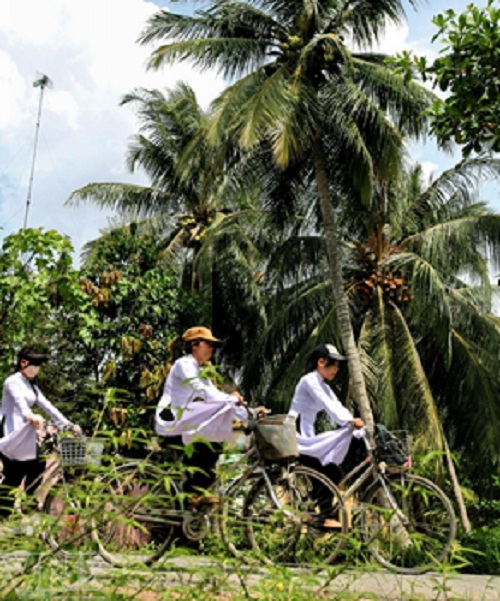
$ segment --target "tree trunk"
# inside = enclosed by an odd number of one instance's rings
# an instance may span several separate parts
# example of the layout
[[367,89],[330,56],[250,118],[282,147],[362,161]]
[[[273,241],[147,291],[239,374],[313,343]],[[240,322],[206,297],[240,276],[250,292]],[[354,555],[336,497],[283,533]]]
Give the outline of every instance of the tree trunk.
[[445,437],[443,432],[442,436],[448,468],[452,482],[455,498],[459,509],[460,519],[466,533],[469,534],[472,530],[468,516],[466,507],[453,461],[446,437]]
[[366,390],[359,353],[356,344],[350,316],[348,302],[345,293],[342,272],[342,260],[337,218],[331,199],[325,159],[321,142],[317,139],[313,145],[313,159],[323,224],[333,295],[336,307],[339,328],[344,350],[348,358],[350,381],[352,389],[360,414],[370,433],[374,432],[374,423],[373,414]]

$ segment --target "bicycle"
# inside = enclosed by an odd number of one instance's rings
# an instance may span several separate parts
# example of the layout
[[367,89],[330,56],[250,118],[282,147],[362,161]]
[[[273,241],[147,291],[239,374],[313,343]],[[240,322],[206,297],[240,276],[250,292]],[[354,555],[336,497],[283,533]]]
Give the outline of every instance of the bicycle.
[[382,455],[375,436],[375,448],[371,447],[365,437],[367,457],[342,478],[338,485],[344,504],[348,509],[349,530],[361,538],[376,561],[384,567],[401,574],[416,574],[423,573],[439,566],[449,555],[456,536],[456,519],[452,504],[446,494],[433,482],[412,472],[409,467],[389,466]]
[[[309,564],[333,560],[339,554],[347,527],[347,523],[343,500],[336,486],[319,473],[297,463],[294,458],[271,459],[255,435],[256,429],[270,417],[253,422],[249,430],[249,447],[236,461],[220,473],[216,483],[208,492],[209,496],[216,495],[217,502],[202,502],[190,507],[183,489],[183,476],[174,469],[140,462],[119,464],[112,474],[101,482],[105,487],[104,496],[94,514],[100,513],[101,519],[93,523],[92,535],[102,557],[113,565],[124,566],[136,564],[150,565],[162,558],[179,529],[187,540],[198,541],[205,537],[216,527],[227,549],[234,555],[245,559],[250,556],[267,563]],[[273,421],[278,420],[287,416],[273,416]]]

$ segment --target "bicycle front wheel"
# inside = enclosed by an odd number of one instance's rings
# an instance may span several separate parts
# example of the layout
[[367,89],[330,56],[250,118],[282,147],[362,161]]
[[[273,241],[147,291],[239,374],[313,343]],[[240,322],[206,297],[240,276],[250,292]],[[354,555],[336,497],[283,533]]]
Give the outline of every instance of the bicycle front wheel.
[[311,566],[331,563],[337,557],[344,542],[347,529],[347,518],[341,494],[333,483],[321,474],[304,466],[298,465],[271,475],[269,482],[264,476],[255,483],[245,501],[243,513],[248,539],[253,550],[262,561],[271,564],[307,565]]
[[425,572],[437,567],[447,558],[456,535],[456,521],[454,511],[450,501],[443,491],[432,482],[422,477],[403,471],[384,475],[384,482],[378,481],[368,490],[364,500],[364,507],[362,517],[362,535],[366,542],[372,555],[381,565],[399,573],[408,574],[416,574]]
[[137,465],[127,465],[118,467],[112,476],[102,480],[97,509],[94,513],[94,526],[92,533],[100,554],[105,560],[116,566],[150,565],[161,557],[171,542],[179,519],[177,515],[178,492],[174,482],[167,478],[164,473]]
[[62,555],[68,557],[75,553],[95,552],[95,546],[90,539],[91,525],[90,517],[83,507],[83,499],[79,498],[81,494],[80,488],[73,483],[66,482],[62,477],[62,470],[51,475],[52,483],[43,501],[42,510],[44,516],[42,537],[51,549],[59,551]]

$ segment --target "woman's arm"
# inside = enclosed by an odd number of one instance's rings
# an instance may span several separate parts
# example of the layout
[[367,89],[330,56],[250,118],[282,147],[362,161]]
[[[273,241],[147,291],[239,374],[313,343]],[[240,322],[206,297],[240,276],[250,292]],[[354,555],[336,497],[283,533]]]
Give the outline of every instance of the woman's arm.
[[307,383],[314,398],[321,403],[322,407],[331,419],[341,427],[353,422],[354,418],[352,414],[338,399],[332,390],[328,386],[326,383],[322,383],[319,378],[310,378]]
[[176,376],[181,380],[182,384],[191,390],[193,399],[198,397],[205,401],[214,402],[233,403],[240,404],[242,400],[241,396],[237,391],[229,394],[219,390],[210,380],[199,377],[200,368],[192,361],[181,361],[174,366],[176,372]]
[[36,402],[45,413],[47,413],[54,422],[58,428],[72,426],[72,422],[65,417],[43,394],[37,386],[37,397]]

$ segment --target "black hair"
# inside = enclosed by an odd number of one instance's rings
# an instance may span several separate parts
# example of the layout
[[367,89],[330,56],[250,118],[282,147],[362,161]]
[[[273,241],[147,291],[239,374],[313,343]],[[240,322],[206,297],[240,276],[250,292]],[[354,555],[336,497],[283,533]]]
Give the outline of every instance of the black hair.
[[183,340],[182,336],[179,336],[170,343],[171,358],[170,361],[172,365],[176,360],[185,355],[191,353],[193,347],[198,346],[203,339],[199,338],[187,341]]
[[328,350],[324,345],[322,345],[315,348],[306,359],[306,372],[308,373],[316,370],[319,359],[325,359],[325,365],[329,366],[339,362],[339,360],[334,358],[330,357]]
[[32,346],[27,346],[20,349],[17,356],[16,367],[16,371],[21,371],[21,362],[24,360],[28,362],[33,365],[40,365],[47,361],[48,357],[40,348]]

